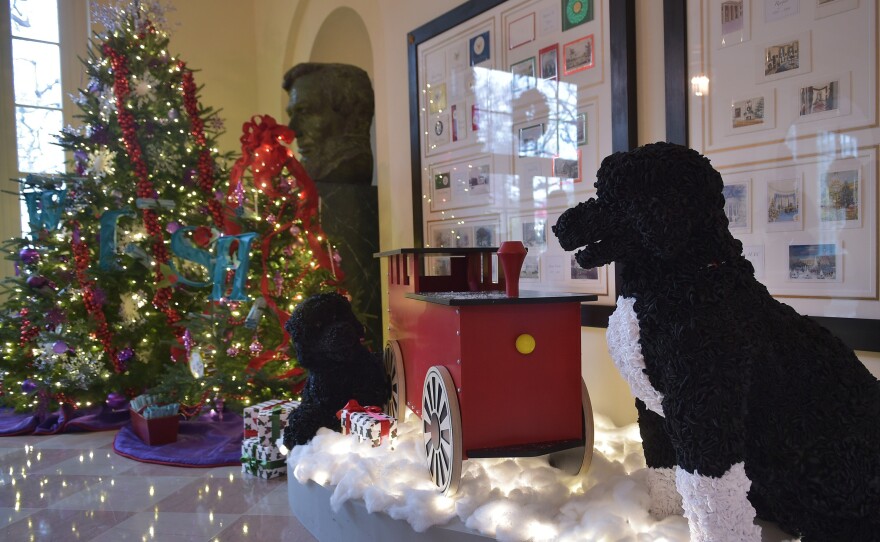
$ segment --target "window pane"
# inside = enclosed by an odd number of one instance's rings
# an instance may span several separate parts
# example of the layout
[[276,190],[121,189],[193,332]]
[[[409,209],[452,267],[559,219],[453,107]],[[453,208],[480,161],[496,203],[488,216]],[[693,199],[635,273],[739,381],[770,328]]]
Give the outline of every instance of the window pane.
[[58,110],[49,110],[24,107],[16,107],[16,125],[18,149],[18,170],[27,173],[49,173],[62,172],[64,168],[64,156],[63,149],[54,143],[63,126],[62,112]]
[[59,46],[13,39],[13,72],[16,104],[60,108],[62,100],[62,91],[60,81],[60,65]]
[[13,36],[59,43],[57,0],[9,0],[10,8],[11,27]]

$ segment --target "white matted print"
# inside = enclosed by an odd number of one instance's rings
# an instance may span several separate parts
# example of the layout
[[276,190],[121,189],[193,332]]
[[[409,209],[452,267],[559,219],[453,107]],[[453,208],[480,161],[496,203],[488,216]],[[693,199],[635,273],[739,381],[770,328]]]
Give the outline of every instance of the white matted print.
[[754,269],[754,275],[756,279],[763,280],[765,274],[764,245],[743,245],[743,255],[752,265]]
[[729,129],[731,135],[775,128],[775,94],[773,89],[767,89],[767,92],[731,99]]
[[817,243],[815,244],[793,244],[788,246],[788,280],[800,282],[840,282],[843,275],[843,257],[840,243]]
[[819,218],[822,228],[857,228],[862,226],[862,187],[859,168],[857,164],[853,169],[837,169],[826,172],[819,175],[818,189],[819,193]]
[[590,293],[594,293],[602,295],[607,294],[607,266],[586,269],[582,267],[577,263],[575,253],[570,253],[569,258],[568,282],[580,285],[580,290]]
[[532,12],[513,21],[508,24],[508,49],[512,49],[528,43],[535,40],[536,23],[535,14],[536,13]]
[[747,233],[751,232],[751,179],[745,179],[726,182],[723,188],[723,193],[725,200],[725,205],[724,210],[728,220],[728,228],[731,232],[742,233]]
[[763,0],[764,6],[764,21],[769,22],[778,21],[788,17],[794,16],[798,14],[800,10],[799,0]]
[[720,48],[739,44],[749,40],[751,36],[750,16],[750,0],[724,0],[720,2],[713,2],[712,22],[713,26],[713,35],[721,37],[716,44]]
[[850,72],[843,75],[831,76],[809,82],[805,85],[799,85],[797,99],[797,121],[803,121],[820,120],[826,118],[850,114],[851,99],[850,94]]
[[766,231],[770,232],[783,231],[798,231],[803,229],[803,186],[802,179],[799,175],[795,177],[768,181],[766,185],[765,207]]
[[858,7],[859,1],[857,0],[815,0],[816,6],[815,16],[817,19],[826,17],[847,11]]
[[757,83],[761,83],[787,77],[809,73],[811,69],[811,33],[807,31],[794,36],[783,37],[764,44],[756,49],[756,76]]

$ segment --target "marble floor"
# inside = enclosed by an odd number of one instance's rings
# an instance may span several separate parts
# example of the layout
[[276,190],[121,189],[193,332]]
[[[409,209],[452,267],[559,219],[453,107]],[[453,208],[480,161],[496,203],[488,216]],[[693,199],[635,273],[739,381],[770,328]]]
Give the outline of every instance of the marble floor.
[[265,480],[242,474],[239,467],[201,468],[181,468],[137,462],[118,455],[111,448],[116,431],[42,436],[0,437],[0,542],[50,541],[55,542],[80,541],[115,542],[131,541],[192,542],[275,541],[316,542],[314,538],[291,513],[288,501],[287,477]]

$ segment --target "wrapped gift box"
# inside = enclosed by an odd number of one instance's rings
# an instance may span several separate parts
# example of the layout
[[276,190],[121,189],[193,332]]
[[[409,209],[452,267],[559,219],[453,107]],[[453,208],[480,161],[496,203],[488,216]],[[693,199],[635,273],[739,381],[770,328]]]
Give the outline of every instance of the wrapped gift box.
[[260,461],[255,458],[247,456],[242,456],[242,472],[263,478],[268,479],[285,476],[287,468],[286,463],[284,459],[272,461]]
[[285,459],[285,457],[276,445],[266,446],[261,444],[259,437],[251,437],[243,440],[242,447],[242,457],[246,457],[253,458],[261,462],[272,462]]
[[273,446],[275,442],[282,434],[290,413],[299,406],[300,402],[280,399],[275,399],[244,408],[244,438],[258,437],[261,445],[266,446]]
[[397,428],[396,419],[382,412],[381,408],[372,406],[362,407],[355,400],[351,400],[338,414],[341,424],[342,434],[355,434],[360,441],[369,440],[374,448],[381,445],[383,439],[389,439],[392,447],[397,437]]

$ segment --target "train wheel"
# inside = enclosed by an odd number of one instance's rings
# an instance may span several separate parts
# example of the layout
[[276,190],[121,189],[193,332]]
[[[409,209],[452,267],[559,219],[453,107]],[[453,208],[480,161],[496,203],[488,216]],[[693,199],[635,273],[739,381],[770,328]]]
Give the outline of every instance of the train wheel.
[[385,412],[402,422],[406,412],[406,388],[405,373],[402,352],[398,342],[394,340],[390,340],[386,344],[384,351],[384,362],[385,370],[391,386],[391,395],[385,409]]
[[550,454],[549,461],[551,465],[564,471],[570,475],[581,475],[586,473],[589,469],[592,461],[594,445],[594,427],[593,414],[589,394],[585,383],[582,378],[582,420],[584,440],[584,446]]
[[590,397],[584,380],[582,378],[582,407],[583,427],[585,443],[583,453],[583,458],[577,474],[581,475],[585,474],[589,469],[591,465],[593,455],[595,436],[595,430],[593,414]]
[[429,470],[436,486],[448,496],[457,492],[461,476],[462,460],[462,438],[460,409],[455,387],[449,372],[445,367],[435,366],[430,368],[425,377],[422,398],[422,414],[424,446]]

